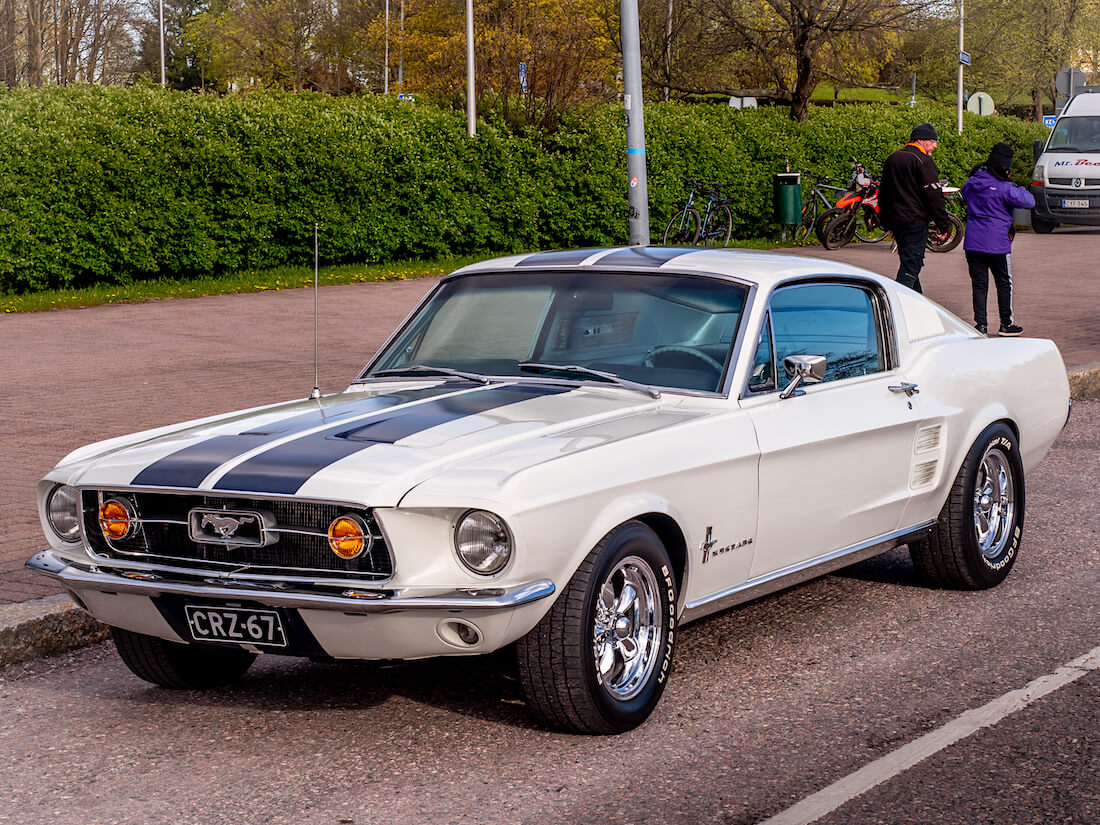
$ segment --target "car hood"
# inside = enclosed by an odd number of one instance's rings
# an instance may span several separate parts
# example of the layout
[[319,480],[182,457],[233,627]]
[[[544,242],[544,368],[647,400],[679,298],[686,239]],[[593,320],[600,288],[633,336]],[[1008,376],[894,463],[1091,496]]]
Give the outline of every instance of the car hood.
[[[467,382],[403,382],[352,386],[348,391],[316,400],[297,401],[121,439],[76,452],[60,466],[70,465],[65,481],[79,486],[203,490],[218,494],[295,495],[311,498],[359,502],[368,506],[395,506],[406,492],[443,469],[546,436],[596,426],[606,431],[600,442],[637,434],[637,426],[609,427],[615,421],[651,411],[663,403],[626,389],[533,382],[472,385]],[[651,416],[646,429],[667,424]]]

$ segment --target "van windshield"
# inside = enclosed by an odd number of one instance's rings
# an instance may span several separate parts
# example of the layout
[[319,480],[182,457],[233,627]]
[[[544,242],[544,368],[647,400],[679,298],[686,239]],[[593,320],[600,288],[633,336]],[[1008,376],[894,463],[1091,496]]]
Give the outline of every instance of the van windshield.
[[1100,116],[1083,116],[1081,117],[1063,117],[1059,119],[1048,141],[1046,152],[1100,152]]

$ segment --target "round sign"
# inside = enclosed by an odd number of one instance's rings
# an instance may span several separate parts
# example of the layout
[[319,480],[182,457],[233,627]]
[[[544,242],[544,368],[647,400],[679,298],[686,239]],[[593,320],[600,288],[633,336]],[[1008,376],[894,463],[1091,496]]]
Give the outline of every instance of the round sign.
[[1063,96],[1068,96],[1086,86],[1087,82],[1087,77],[1080,69],[1074,68],[1066,68],[1058,72],[1055,81],[1056,91]]
[[993,101],[989,94],[982,92],[977,92],[969,97],[967,104],[967,110],[972,113],[985,116],[994,114],[995,109]]

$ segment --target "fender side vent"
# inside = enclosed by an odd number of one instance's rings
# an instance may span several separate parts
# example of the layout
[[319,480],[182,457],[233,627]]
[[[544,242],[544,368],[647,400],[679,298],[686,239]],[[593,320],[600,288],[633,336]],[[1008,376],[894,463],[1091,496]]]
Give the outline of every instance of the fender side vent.
[[911,488],[918,488],[928,485],[934,480],[938,464],[938,459],[926,462],[919,463],[914,466],[911,482]]
[[917,432],[914,450],[914,452],[918,454],[938,449],[941,438],[941,425],[938,424],[930,427],[923,428]]

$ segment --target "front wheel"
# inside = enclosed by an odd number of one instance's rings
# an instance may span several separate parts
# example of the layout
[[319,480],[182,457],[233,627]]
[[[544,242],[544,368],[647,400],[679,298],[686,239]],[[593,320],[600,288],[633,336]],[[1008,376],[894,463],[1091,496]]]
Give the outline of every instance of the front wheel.
[[930,224],[927,243],[928,249],[934,252],[948,252],[956,248],[963,239],[964,227],[963,221],[956,215],[948,213],[950,225],[947,239],[941,242],[936,240],[939,231],[934,224]]
[[801,212],[800,223],[793,228],[793,234],[792,239],[794,243],[800,245],[808,241],[811,234],[814,230],[814,225],[817,218],[817,202],[811,197],[804,201],[801,208]]
[[952,486],[937,523],[928,538],[910,544],[910,554],[921,577],[930,584],[957,589],[985,589],[996,585],[1005,579],[1016,561],[1023,528],[1025,499],[1023,469],[1017,440],[1011,429],[1003,423],[996,423],[985,429],[973,444]]
[[1051,234],[1058,224],[1050,221],[1035,217],[1033,213],[1032,218],[1032,230],[1039,234]]
[[662,241],[663,245],[693,245],[698,237],[701,221],[698,211],[692,207],[688,207],[677,212],[669,222],[665,230]]
[[587,556],[553,606],[536,627],[516,644],[521,681],[531,710],[548,726],[575,733],[612,734],[633,729],[646,720],[657,704],[669,676],[673,650],[677,585],[667,552],[657,535],[642,522],[628,521],[605,536]]
[[139,678],[165,688],[189,690],[219,687],[235,682],[247,671],[256,658],[256,654],[234,647],[218,647],[176,643],[112,626],[111,632],[118,654],[128,668]]
[[855,231],[856,217],[854,213],[842,208],[834,208],[827,211],[819,221],[819,239],[824,247],[829,250],[836,250],[846,245],[853,238]]

